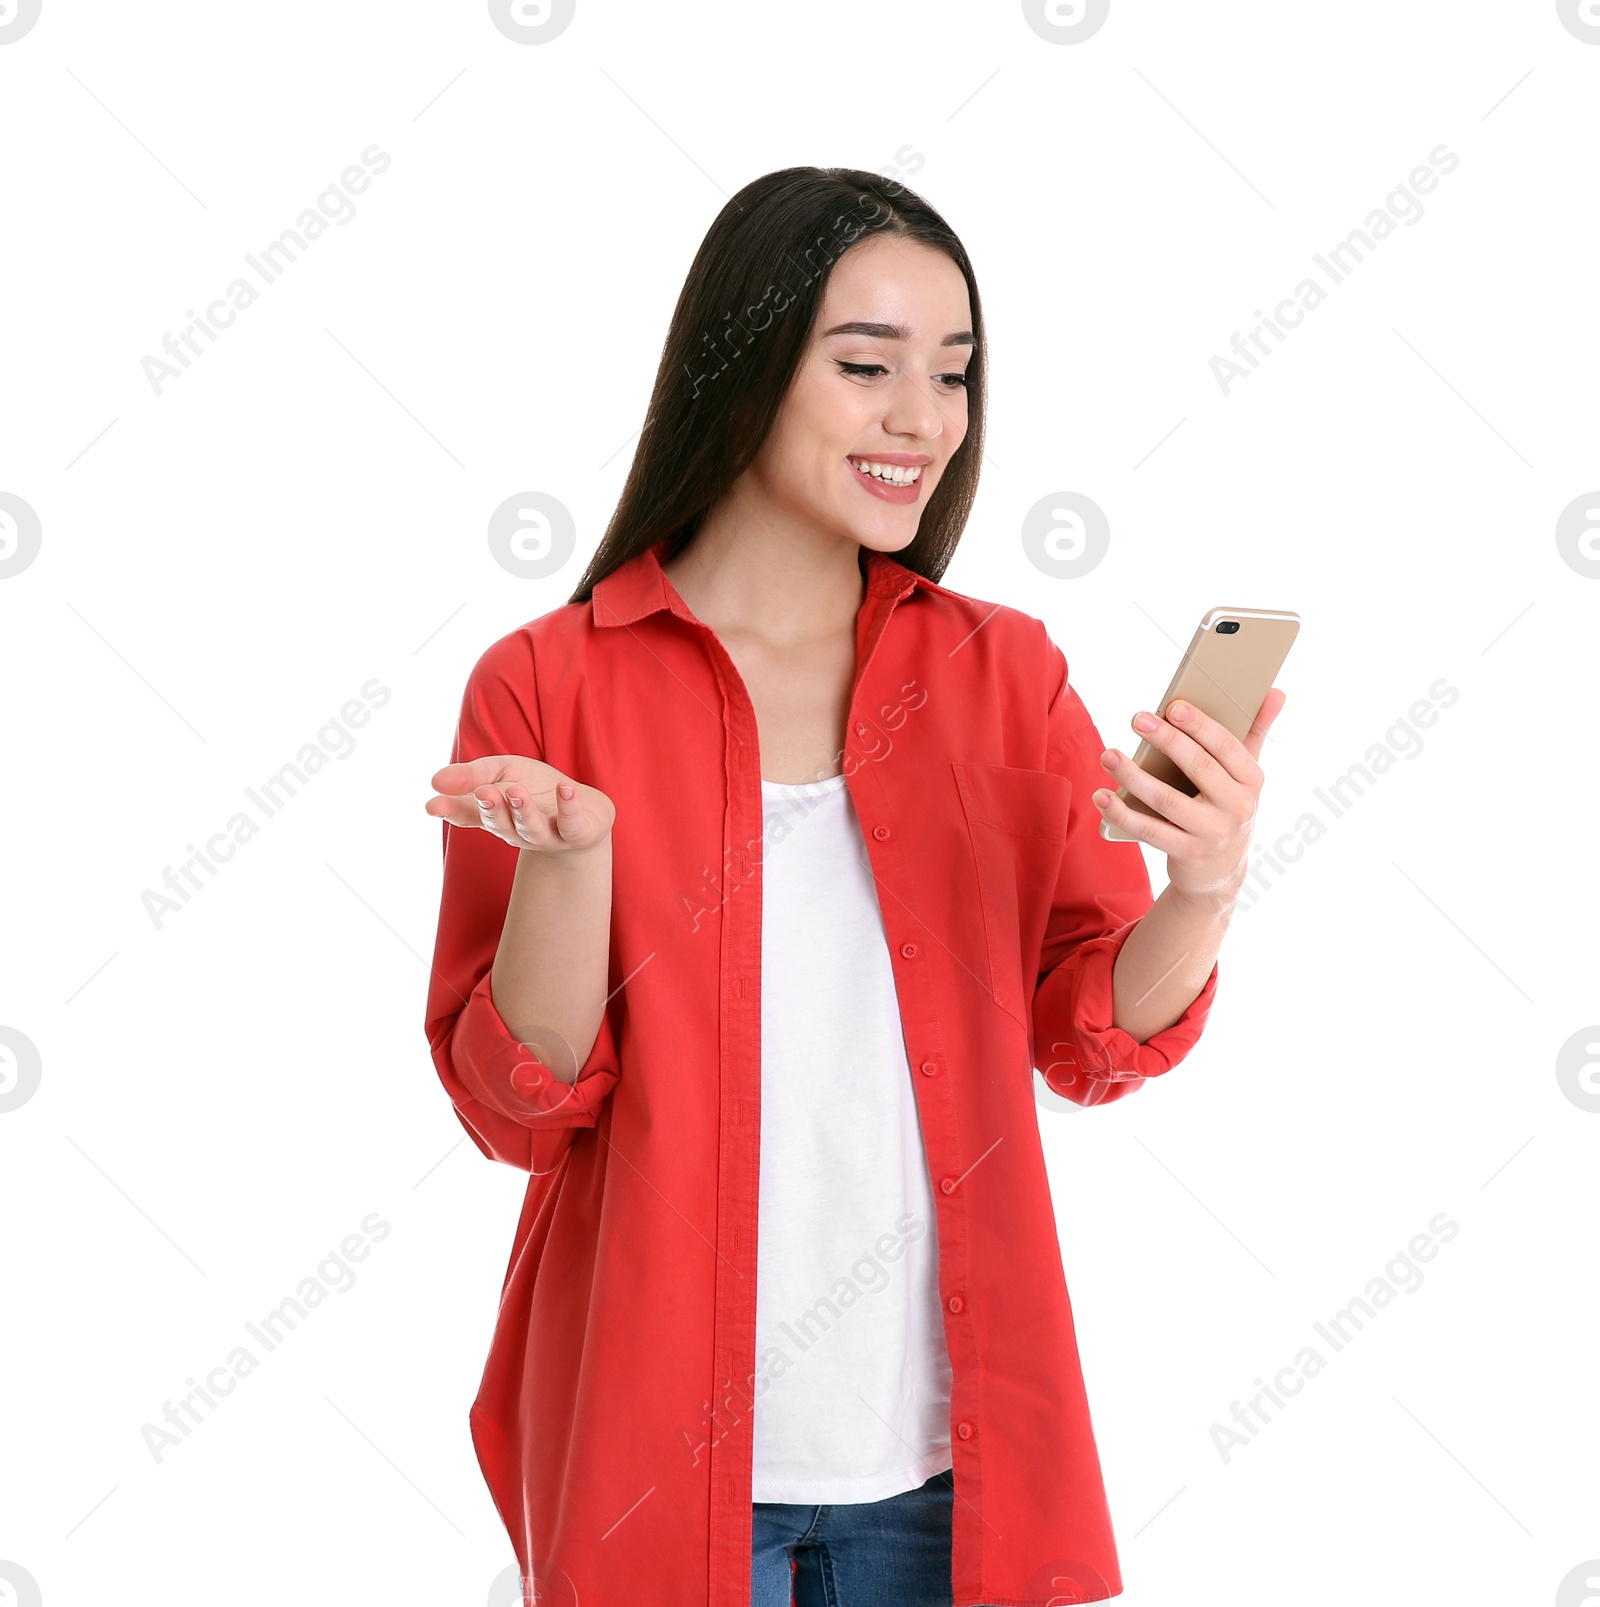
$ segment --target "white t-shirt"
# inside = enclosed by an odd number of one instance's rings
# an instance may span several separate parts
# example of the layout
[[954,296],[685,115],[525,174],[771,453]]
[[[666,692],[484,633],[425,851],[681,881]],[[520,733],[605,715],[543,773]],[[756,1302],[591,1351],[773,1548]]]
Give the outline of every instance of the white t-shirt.
[[843,774],[816,783],[763,782],[762,1059],[753,1500],[810,1504],[872,1502],[915,1488],[952,1464],[949,1428],[950,1371],[939,1296],[935,1208],[881,911],[859,822]]

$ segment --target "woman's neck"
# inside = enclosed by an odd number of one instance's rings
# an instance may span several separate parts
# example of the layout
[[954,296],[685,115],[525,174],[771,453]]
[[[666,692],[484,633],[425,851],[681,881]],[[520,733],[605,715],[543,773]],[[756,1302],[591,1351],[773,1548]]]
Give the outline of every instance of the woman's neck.
[[731,519],[707,517],[685,547],[663,564],[663,570],[694,616],[720,634],[744,631],[781,648],[850,628],[865,596],[861,545],[845,536],[807,537],[773,530],[758,520],[735,525]]

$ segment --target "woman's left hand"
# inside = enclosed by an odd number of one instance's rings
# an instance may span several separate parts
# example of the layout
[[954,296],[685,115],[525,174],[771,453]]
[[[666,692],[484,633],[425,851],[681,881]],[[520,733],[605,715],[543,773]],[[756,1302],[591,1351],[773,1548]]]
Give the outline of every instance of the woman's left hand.
[[1157,820],[1129,807],[1112,789],[1097,790],[1093,798],[1105,819],[1166,854],[1169,883],[1181,896],[1208,903],[1232,901],[1247,874],[1247,853],[1264,774],[1257,761],[1266,736],[1286,701],[1286,694],[1274,686],[1264,700],[1243,742],[1217,721],[1183,700],[1175,700],[1165,719],[1142,710],[1131,722],[1140,735],[1174,762],[1200,789],[1192,797],[1155,778],[1128,756],[1109,748],[1100,761],[1113,780],[1166,818]]

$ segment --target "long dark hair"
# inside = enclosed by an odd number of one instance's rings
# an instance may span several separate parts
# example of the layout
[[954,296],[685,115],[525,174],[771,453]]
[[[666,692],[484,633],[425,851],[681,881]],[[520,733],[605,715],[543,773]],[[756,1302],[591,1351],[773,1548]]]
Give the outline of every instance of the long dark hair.
[[588,601],[596,582],[668,535],[670,558],[688,542],[700,520],[755,458],[767,436],[808,342],[833,265],[853,243],[880,234],[907,238],[943,250],[967,279],[975,346],[968,373],[969,430],[930,498],[913,541],[892,556],[906,567],[938,581],[952,557],[976,496],[984,430],[985,346],[979,295],[967,253],[944,219],[923,199],[897,182],[863,170],[803,166],[774,171],[748,184],[727,203],[708,230],[685,279],[665,341],[644,427],[619,502],[570,602]]

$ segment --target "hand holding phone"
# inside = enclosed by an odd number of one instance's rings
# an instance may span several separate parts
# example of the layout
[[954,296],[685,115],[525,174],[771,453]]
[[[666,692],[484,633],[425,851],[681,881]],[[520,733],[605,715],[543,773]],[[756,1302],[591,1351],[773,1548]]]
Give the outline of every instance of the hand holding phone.
[[[1155,712],[1164,718],[1171,703],[1181,698],[1215,720],[1242,741],[1249,732],[1298,633],[1300,616],[1290,611],[1214,608],[1202,619]],[[1132,757],[1136,764],[1154,778],[1193,798],[1198,792],[1197,785],[1166,753],[1143,740]],[[1133,813],[1163,822],[1167,818],[1122,784],[1115,794]],[[1116,841],[1139,841],[1138,835],[1105,816],[1100,822],[1101,837]]]

